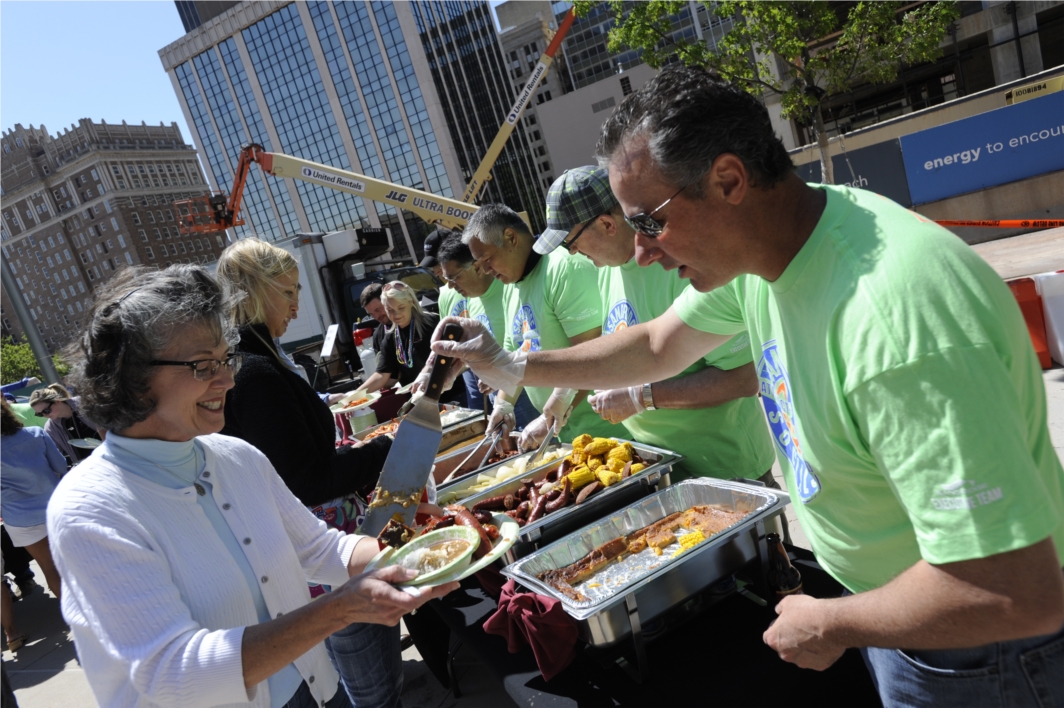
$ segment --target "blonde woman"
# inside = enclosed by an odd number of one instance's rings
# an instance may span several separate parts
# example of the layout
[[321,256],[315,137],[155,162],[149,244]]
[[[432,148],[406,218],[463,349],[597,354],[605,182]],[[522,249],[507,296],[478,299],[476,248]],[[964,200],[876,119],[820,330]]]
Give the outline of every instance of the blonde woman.
[[[370,392],[391,386],[398,382],[402,387],[412,383],[422,371],[431,353],[429,346],[431,336],[440,318],[435,314],[424,311],[418,302],[415,291],[401,280],[385,283],[381,295],[381,301],[392,324],[388,326],[378,358],[377,371],[367,379],[362,388]],[[442,395],[441,402],[466,403],[466,394],[463,381],[460,377],[451,389]]]
[[[243,355],[243,365],[235,377],[235,385],[225,399],[225,425],[221,433],[245,440],[264,453],[293,494],[319,517],[349,533],[357,528],[366,509],[361,498],[375,486],[392,442],[383,435],[360,447],[336,448],[334,417],[316,392],[289,367],[275,341],[299,313],[299,265],[289,252],[258,239],[247,238],[230,245],[218,259],[217,278],[241,300],[231,310],[232,322],[241,337],[236,351]],[[358,623],[328,637],[326,645],[337,663],[345,689],[356,706],[385,706],[397,704],[402,684],[402,667],[398,628]],[[433,330],[425,331],[426,343]]]

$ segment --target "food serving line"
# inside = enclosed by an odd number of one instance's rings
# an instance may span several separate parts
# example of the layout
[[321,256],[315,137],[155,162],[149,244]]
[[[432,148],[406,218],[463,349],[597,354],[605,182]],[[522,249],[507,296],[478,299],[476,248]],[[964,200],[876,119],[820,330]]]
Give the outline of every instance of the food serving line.
[[[636,442],[610,448],[628,463],[591,493],[580,500],[567,483],[576,476],[574,460],[588,460],[570,444],[553,444],[541,458],[528,465],[532,453],[496,452],[492,463],[482,454],[486,421],[483,412],[440,405],[442,437],[431,476],[438,505],[451,509],[463,507],[500,530],[480,556],[452,572],[434,576],[433,584],[462,578],[462,589],[429,604],[456,637],[446,663],[449,674],[456,649],[465,643],[519,704],[543,705],[715,703],[706,694],[705,666],[721,677],[762,676],[812,690],[808,700],[819,705],[876,705],[878,700],[859,656],[852,652],[827,672],[803,671],[783,662],[760,641],[774,615],[767,580],[766,534],[775,530],[788,498],[751,480],[691,479],[671,486],[670,473],[682,455]],[[498,621],[498,588],[507,578],[513,580],[517,589],[557,601],[579,635],[575,659],[548,682],[542,677],[543,658],[559,647],[540,646],[510,654],[507,639],[486,633],[483,624],[494,615]],[[803,549],[787,548],[801,568],[807,592],[822,597],[842,594],[842,590]],[[631,538],[671,518],[679,519],[656,546],[632,544]],[[553,509],[534,518],[518,509],[553,490]],[[771,691],[749,686],[742,692],[721,703],[761,703]],[[596,566],[570,584],[551,580],[561,569],[586,568],[589,557]],[[684,515],[704,520],[711,512],[725,518],[724,526],[683,527]],[[396,420],[355,433],[361,440],[394,431]],[[412,553],[387,549],[374,561],[375,568]],[[620,543],[619,559],[601,557],[603,551]],[[797,703],[789,689],[779,703]],[[461,693],[452,674],[449,679],[457,697]],[[735,573],[740,579],[738,585],[727,582]]]

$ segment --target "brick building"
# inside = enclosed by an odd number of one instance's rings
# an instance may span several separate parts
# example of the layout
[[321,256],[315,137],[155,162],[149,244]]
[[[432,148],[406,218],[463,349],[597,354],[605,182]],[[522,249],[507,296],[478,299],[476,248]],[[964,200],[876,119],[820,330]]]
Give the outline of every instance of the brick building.
[[179,232],[174,201],[209,193],[193,147],[185,143],[176,124],[157,126],[97,123],[82,118],[78,124],[52,137],[44,126],[25,128],[20,124],[2,134],[0,161],[0,233],[3,257],[14,275],[19,293],[3,292],[0,334],[20,338],[23,331],[7,298],[21,295],[46,343],[53,353],[72,340],[80,330],[97,287],[111,278],[118,269],[136,264],[165,268],[173,263],[211,263],[225,246],[224,236],[184,237]]

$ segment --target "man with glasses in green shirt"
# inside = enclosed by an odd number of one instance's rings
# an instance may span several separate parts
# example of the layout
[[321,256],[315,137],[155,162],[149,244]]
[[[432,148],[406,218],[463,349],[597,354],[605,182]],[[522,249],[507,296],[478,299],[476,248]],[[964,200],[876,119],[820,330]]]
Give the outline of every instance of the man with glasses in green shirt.
[[[674,473],[673,482],[689,476],[757,479],[777,489],[771,470],[775,455],[757,396],[758,382],[748,335],[743,331],[698,360],[677,376],[666,380],[595,392],[588,402],[606,421],[623,424],[634,440],[679,452],[686,458]],[[612,334],[663,315],[688,285],[675,271],[667,271],[658,263],[642,269],[636,261],[634,232],[623,219],[623,212],[611,189],[607,172],[603,168],[589,166],[569,170],[555,181],[547,194],[547,228],[534,245],[535,252],[546,254],[558,247],[585,255],[596,267],[604,320],[603,335]]]
[[597,152],[635,236],[637,261],[676,270],[693,284],[664,316],[566,351],[502,352],[478,340],[475,326],[458,342],[434,341],[433,351],[454,356],[493,385],[618,387],[673,376],[741,330],[750,332],[764,405],[796,513],[820,564],[852,593],[840,598],[785,597],[763,639],[786,661],[823,671],[850,647],[860,648],[885,705],[954,706],[1064,706],[1064,473],[1049,436],[1044,380],[1018,305],[999,276],[962,241],[926,219],[866,190],[802,183],[758,98],[697,68],[666,69],[624,101],[604,125]]

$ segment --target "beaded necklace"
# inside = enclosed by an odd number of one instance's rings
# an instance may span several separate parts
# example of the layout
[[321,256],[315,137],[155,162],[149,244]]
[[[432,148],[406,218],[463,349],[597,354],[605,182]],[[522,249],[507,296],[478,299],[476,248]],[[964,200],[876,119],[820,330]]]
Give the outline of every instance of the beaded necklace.
[[413,368],[414,362],[414,350],[413,346],[414,334],[414,323],[412,318],[409,325],[410,331],[408,342],[408,347],[404,350],[401,333],[401,329],[397,324],[395,333],[396,347],[396,355],[399,363],[407,368]]

